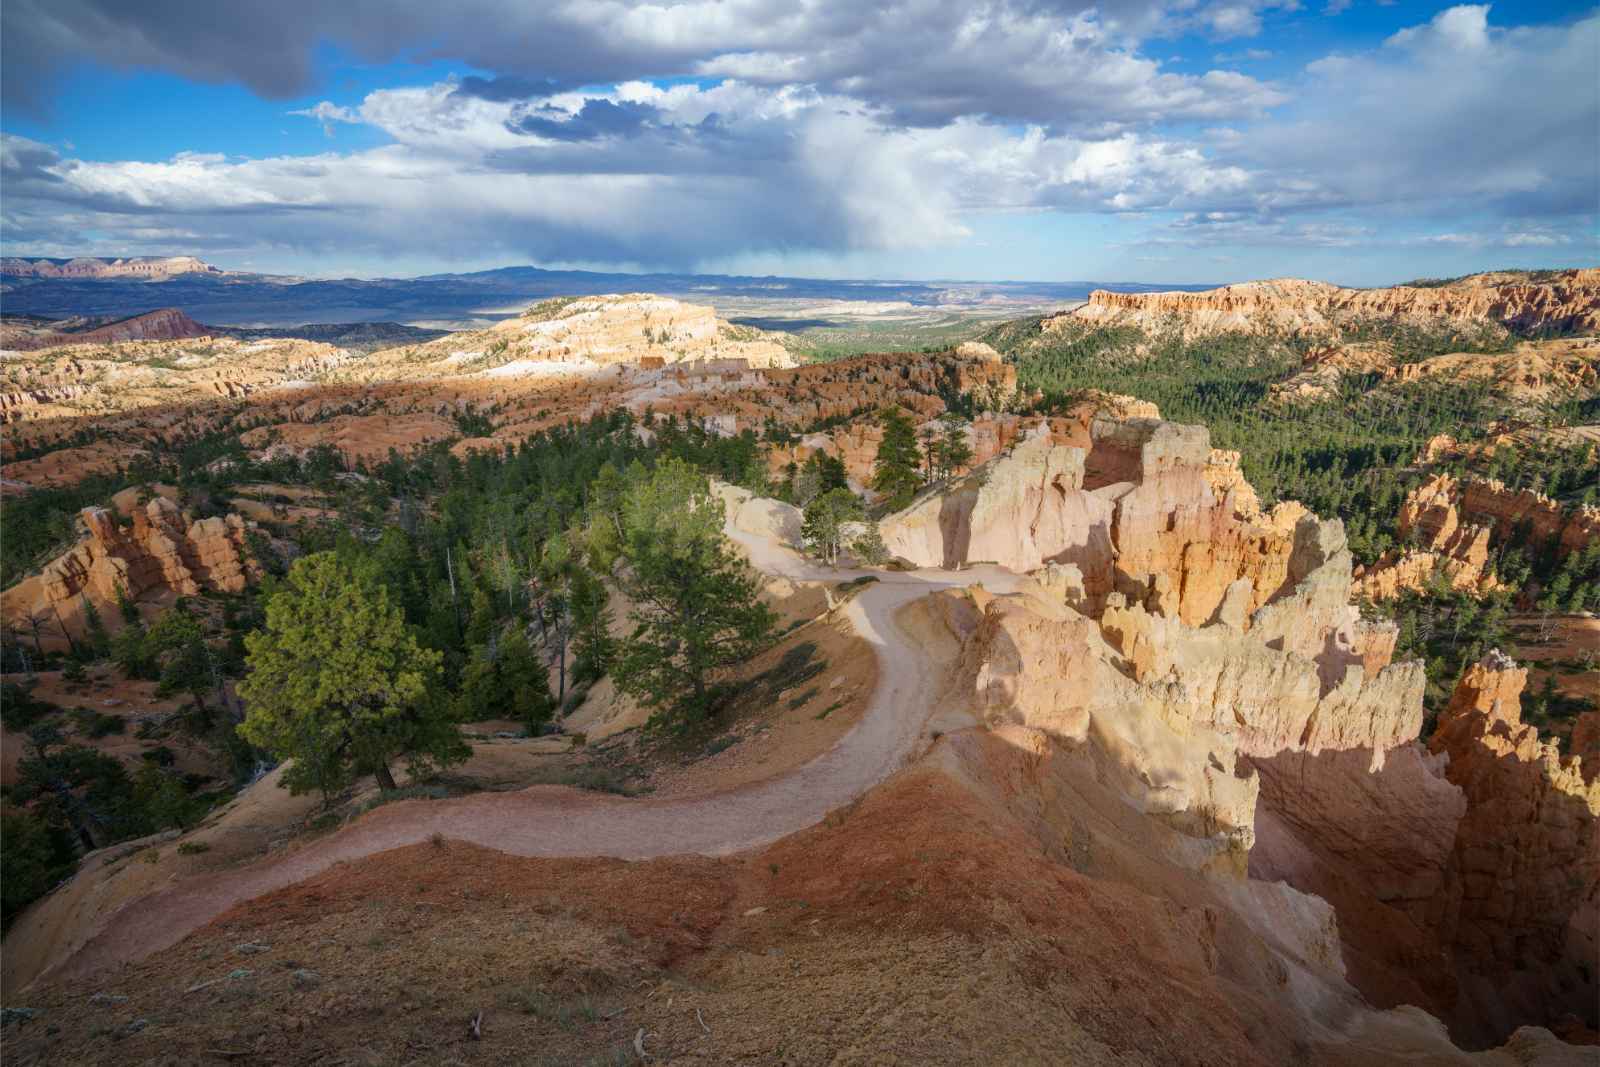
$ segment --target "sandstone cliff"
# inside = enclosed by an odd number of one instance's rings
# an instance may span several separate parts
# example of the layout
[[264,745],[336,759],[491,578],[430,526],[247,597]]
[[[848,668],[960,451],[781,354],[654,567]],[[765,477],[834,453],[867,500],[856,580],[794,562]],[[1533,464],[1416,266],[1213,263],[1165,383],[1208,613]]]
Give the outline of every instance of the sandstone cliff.
[[1045,331],[1076,325],[1133,325],[1149,331],[1176,327],[1189,336],[1223,332],[1275,333],[1293,336],[1331,336],[1366,319],[1434,326],[1492,323],[1508,329],[1591,333],[1600,328],[1600,269],[1559,271],[1554,281],[1534,282],[1506,275],[1480,276],[1437,287],[1398,287],[1368,290],[1345,289],[1328,283],[1290,279],[1243,283],[1202,292],[1117,293],[1097,289],[1083,306],[1044,322]]
[[[941,597],[945,626],[962,644],[953,684],[976,716],[1061,775],[1089,774],[1072,789],[1104,788],[1160,830],[1121,824],[1122,849],[1143,835],[1161,861],[1219,876],[1279,881],[1328,900],[1337,915],[1340,964],[1351,981],[1378,1005],[1420,1004],[1449,1020],[1462,1040],[1482,1044],[1505,1038],[1517,1023],[1592,1012],[1596,975],[1577,966],[1594,947],[1600,876],[1600,789],[1590,760],[1563,759],[1517,716],[1523,672],[1496,656],[1468,672],[1427,747],[1422,745],[1424,674],[1420,662],[1391,663],[1397,635],[1392,625],[1362,621],[1351,604],[1353,568],[1341,525],[1286,505],[1269,517],[1231,505],[1243,481],[1206,476],[1214,461],[1204,430],[1152,421],[1099,418],[1091,423],[1088,448],[1061,445],[1039,426],[1009,452],[880,524],[893,550],[917,563],[946,566],[992,560],[1033,574],[1019,594]],[[1451,494],[1437,487],[1409,503],[1406,520],[1423,538],[1482,547],[1484,535],[1443,506]],[[1586,722],[1573,742],[1592,749],[1600,729]],[[1232,486],[1221,500],[1212,485]]]
[[[889,551],[921,566],[955,566],[969,562],[995,562],[1024,572],[1052,563],[1077,566],[1088,602],[1098,607],[1112,590],[1195,625],[1210,621],[1221,608],[1230,586],[1243,577],[1239,608],[1246,616],[1277,593],[1288,576],[1299,509],[1288,505],[1263,518],[1230,453],[1215,453],[1204,428],[1180,426],[1149,418],[1122,419],[1089,415],[1075,428],[1069,420],[1035,425],[1021,444],[950,486],[927,495],[879,524]],[[1064,438],[1083,442],[1075,447],[1057,443]]]
[[1586,505],[1567,507],[1533,490],[1512,490],[1496,480],[1436,475],[1409,492],[1398,517],[1398,535],[1415,540],[1415,547],[1388,553],[1369,568],[1356,572],[1356,594],[1371,600],[1390,599],[1404,590],[1422,590],[1436,574],[1442,574],[1453,589],[1484,593],[1499,586],[1489,567],[1490,545],[1525,536],[1531,546],[1551,545],[1560,553],[1578,552],[1600,539],[1600,508]]
[[[1520,700],[1528,671],[1496,651],[1466,670],[1427,745],[1431,752],[1449,754],[1444,773],[1465,795],[1468,809],[1457,831],[1450,880],[1435,909],[1440,939],[1454,945],[1468,972],[1498,986],[1513,978],[1533,996],[1558,996],[1557,989],[1583,974],[1593,997],[1593,963],[1600,955],[1595,911],[1600,907],[1600,783],[1585,774],[1578,757],[1563,758],[1554,744],[1541,740],[1536,728],[1521,721]],[[1561,961],[1555,973],[1529,974],[1534,965]]]
[[195,519],[159,495],[145,505],[132,507],[126,527],[113,510],[96,507],[81,512],[86,535],[72,548],[46,565],[40,573],[0,592],[0,617],[15,632],[32,632],[28,619],[40,618],[46,634],[65,628],[75,636],[81,636],[83,600],[91,600],[107,622],[115,622],[118,589],[135,601],[149,593],[165,590],[177,595],[195,595],[204,590],[239,593],[263,573],[245,543],[250,524],[236,514]]

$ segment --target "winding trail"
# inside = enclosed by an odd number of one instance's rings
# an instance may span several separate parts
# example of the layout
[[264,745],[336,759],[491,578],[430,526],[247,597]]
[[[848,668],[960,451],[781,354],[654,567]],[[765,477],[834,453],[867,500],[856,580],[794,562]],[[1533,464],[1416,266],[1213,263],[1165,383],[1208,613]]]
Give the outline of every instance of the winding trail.
[[289,854],[261,860],[245,867],[190,878],[120,908],[79,950],[44,973],[47,978],[74,977],[141,958],[169,946],[237,904],[316,875],[336,863],[427,840],[436,833],[519,856],[649,858],[684,854],[725,855],[761,846],[813,824],[892,774],[921,749],[942,671],[894,621],[899,608],[933,591],[979,583],[999,593],[1013,589],[1019,576],[997,567],[976,567],[962,571],[924,570],[903,573],[822,568],[768,539],[732,527],[725,533],[743,547],[756,569],[791,580],[837,582],[868,574],[878,578],[841,610],[880,658],[879,683],[862,718],[832,749],[784,775],[724,792],[664,800],[618,798],[559,786],[536,786],[520,791],[385,805],[331,836]]

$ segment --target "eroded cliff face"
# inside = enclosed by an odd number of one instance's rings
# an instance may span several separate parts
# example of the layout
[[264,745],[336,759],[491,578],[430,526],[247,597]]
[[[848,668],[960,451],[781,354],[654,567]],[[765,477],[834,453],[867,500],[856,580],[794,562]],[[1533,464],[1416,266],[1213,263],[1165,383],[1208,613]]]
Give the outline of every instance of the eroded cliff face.
[[88,533],[75,546],[46,565],[41,572],[0,593],[0,617],[17,633],[31,632],[30,618],[39,618],[45,634],[58,634],[63,627],[76,637],[82,634],[83,601],[91,601],[106,621],[115,620],[118,589],[135,602],[148,593],[167,590],[176,595],[196,595],[204,590],[237,593],[262,576],[260,568],[245,543],[250,524],[236,514],[197,519],[180,510],[171,500],[158,496],[143,506],[131,508],[129,525],[123,526],[115,512],[105,508],[87,508],[80,515]]
[[22,276],[54,278],[140,278],[161,279],[188,273],[222,274],[220,270],[191,255],[167,257],[135,257],[111,259],[80,257],[64,262],[20,257],[8,257],[0,261],[0,273]]
[[1439,939],[1454,948],[1473,1004],[1479,1011],[1506,1013],[1506,999],[1566,1003],[1575,1011],[1593,1007],[1597,993],[1595,963],[1600,957],[1596,914],[1600,906],[1600,786],[1578,756],[1563,757],[1554,743],[1541,739],[1536,728],[1521,721],[1520,701],[1528,671],[1496,651],[1465,671],[1427,746],[1431,753],[1449,755],[1444,774],[1464,795],[1468,806],[1456,834],[1449,879],[1435,906]]
[[1560,553],[1579,551],[1600,538],[1600,508],[1584,505],[1565,507],[1551,498],[1530,490],[1512,490],[1496,480],[1436,475],[1409,492],[1398,517],[1398,534],[1414,540],[1417,546],[1401,551],[1392,550],[1370,567],[1356,571],[1355,594],[1371,600],[1389,599],[1406,590],[1422,590],[1439,573],[1456,590],[1486,593],[1500,587],[1489,566],[1490,546],[1522,535],[1533,545],[1551,545]]
[[[1160,418],[1156,405],[1127,396],[1099,393],[1085,397],[1061,414],[1049,416],[1025,415],[984,409],[965,425],[966,441],[973,454],[969,463],[954,474],[962,475],[1001,455],[1025,439],[1045,431],[1055,444],[1088,448],[1092,419],[1103,415],[1116,418]],[[898,356],[902,365],[912,369],[911,382],[927,388],[927,392],[907,394],[903,389],[894,403],[916,419],[918,436],[930,432],[942,434],[945,429],[939,418],[945,410],[934,379],[924,382],[917,365],[932,360],[934,368],[960,382],[962,391],[975,394],[986,407],[1000,408],[1017,392],[1016,373],[1013,365],[982,358],[969,362],[977,345],[970,342],[959,347],[952,356],[924,357],[914,362]],[[795,444],[773,448],[768,461],[774,476],[781,478],[789,463],[802,463],[818,451],[842,460],[853,484],[862,489],[869,487],[883,431],[872,416],[872,408],[859,405],[853,409],[866,417],[831,430],[808,434]],[[1213,477],[1225,481],[1237,475],[1238,454],[1218,452],[1213,455]],[[870,384],[873,379],[855,372],[850,377]],[[858,398],[863,394],[859,386],[851,395]],[[862,357],[870,361],[885,357]]]
[[1288,578],[1297,522],[1305,509],[1285,504],[1266,517],[1237,469],[1237,455],[1213,450],[1203,427],[1179,426],[1152,418],[1116,418],[1085,411],[1082,418],[1036,423],[1010,452],[879,523],[889,551],[917,565],[949,567],[971,562],[994,562],[1023,572],[1054,563],[1076,566],[1088,602],[1097,608],[1113,590],[1196,625],[1215,618],[1235,581],[1247,579],[1246,586],[1233,594],[1245,616],[1276,594]]
[[[1101,420],[1087,449],[1059,445],[1041,431],[974,474],[882,524],[896,551],[942,565],[987,559],[1030,571],[1032,580],[1015,595],[941,593],[939,611],[961,648],[953,685],[973,714],[1027,757],[1047,800],[1030,800],[1070,853],[1081,846],[1139,885],[1161,864],[1237,882],[1240,901],[1281,910],[1287,941],[1317,959],[1313,900],[1329,902],[1338,971],[1380,1007],[1419,1004],[1449,1021],[1458,1039],[1478,1046],[1500,1042],[1523,1022],[1554,1026],[1566,1012],[1595,1024],[1595,941],[1600,873],[1600,792],[1592,759],[1564,758],[1520,720],[1517,705],[1524,673],[1497,654],[1468,672],[1428,745],[1422,744],[1424,675],[1421,662],[1393,663],[1395,628],[1362,620],[1352,604],[1352,563],[1341,525],[1294,509],[1269,518],[1219,502],[1204,469],[1211,452],[1202,430],[1139,420]],[[1050,807],[1048,796],[1108,789],[1121,813],[1093,833]],[[1410,520],[1439,534],[1450,524],[1419,506]],[[1269,883],[1285,883],[1306,896],[1262,898]],[[1600,726],[1582,724],[1573,742],[1593,749]]]
[[1133,325],[1149,331],[1176,327],[1189,336],[1222,332],[1279,333],[1295,336],[1330,336],[1359,321],[1381,319],[1399,323],[1476,325],[1488,322],[1519,330],[1545,329],[1588,333],[1600,328],[1600,269],[1560,271],[1554,281],[1536,283],[1509,275],[1477,276],[1444,286],[1420,288],[1403,286],[1369,290],[1348,289],[1321,282],[1287,279],[1236,284],[1202,292],[1119,293],[1096,290],[1082,307],[1044,322],[1045,331],[1076,325]]

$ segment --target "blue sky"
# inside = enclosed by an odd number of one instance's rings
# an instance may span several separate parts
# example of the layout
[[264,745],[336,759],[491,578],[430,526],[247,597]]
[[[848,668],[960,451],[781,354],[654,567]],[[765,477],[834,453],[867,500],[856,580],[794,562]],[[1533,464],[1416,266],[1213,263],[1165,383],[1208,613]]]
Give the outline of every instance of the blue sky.
[[4,133],[0,240],[7,255],[196,254],[225,267],[313,275],[396,275],[520,264],[868,277],[1205,282],[1298,274],[1363,285],[1498,267],[1595,265],[1600,191],[1600,12],[1554,1],[1493,6],[1347,0],[993,0],[891,0],[879,5],[690,0],[643,6],[464,0],[446,10],[414,0],[219,6],[187,0],[10,0],[0,11],[0,127]]

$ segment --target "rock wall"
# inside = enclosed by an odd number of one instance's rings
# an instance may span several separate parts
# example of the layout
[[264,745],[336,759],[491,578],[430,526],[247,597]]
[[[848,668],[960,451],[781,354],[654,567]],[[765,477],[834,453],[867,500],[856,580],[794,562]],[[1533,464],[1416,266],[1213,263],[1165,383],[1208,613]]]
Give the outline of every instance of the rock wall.
[[1521,330],[1548,329],[1588,333],[1600,329],[1600,269],[1559,271],[1554,281],[1534,283],[1513,275],[1481,275],[1446,286],[1355,290],[1320,282],[1290,279],[1243,283],[1200,292],[1116,293],[1097,289],[1083,306],[1044,322],[1045,331],[1076,325],[1134,325],[1147,329],[1176,327],[1191,335],[1224,332],[1281,333],[1304,336],[1335,336],[1342,325],[1370,319],[1427,324],[1493,323]]
[[236,514],[194,519],[164,497],[158,497],[132,510],[130,527],[121,526],[114,512],[99,507],[84,509],[81,517],[88,534],[71,549],[46,565],[40,573],[0,593],[0,615],[12,629],[26,629],[29,616],[39,616],[76,634],[80,633],[83,598],[92,601],[105,620],[114,620],[119,586],[134,601],[154,590],[165,589],[179,595],[194,595],[204,591],[239,592],[262,575],[244,543],[250,524]]
[[[1091,604],[1097,607],[1112,590],[1194,625],[1210,621],[1221,609],[1230,586],[1241,577],[1249,579],[1240,608],[1246,616],[1281,592],[1288,577],[1296,522],[1304,509],[1287,506],[1263,518],[1253,491],[1238,472],[1236,456],[1211,449],[1206,430],[1152,419],[1092,417],[1036,423],[1012,450],[879,524],[890,551],[917,565],[950,567],[970,562],[995,562],[1023,572],[1052,563],[1077,565]],[[1086,447],[1062,445],[1061,440],[1081,441]]]
[[[1428,743],[1400,744],[1377,773],[1363,773],[1359,752],[1287,752],[1249,761],[1261,777],[1261,850],[1250,858],[1254,877],[1276,878],[1328,898],[1337,908],[1353,979],[1379,1007],[1416,1002],[1450,1020],[1459,1039],[1482,1045],[1499,1039],[1519,1022],[1553,1023],[1570,1011],[1594,1026],[1600,902],[1600,790],[1594,752],[1564,757],[1520,719],[1520,697],[1528,672],[1496,651],[1465,672]],[[1593,748],[1580,726],[1575,747]]]
[[1436,919],[1441,940],[1453,945],[1466,970],[1498,985],[1510,981],[1540,987],[1528,993],[1584,1004],[1552,979],[1578,980],[1592,1012],[1600,989],[1594,969],[1600,948],[1595,939],[1600,896],[1600,786],[1576,756],[1563,758],[1554,743],[1541,740],[1535,727],[1520,721],[1520,700],[1528,671],[1496,651],[1465,671],[1427,746],[1431,753],[1449,755],[1444,774],[1464,793],[1468,807],[1457,832],[1449,883],[1437,902]]

